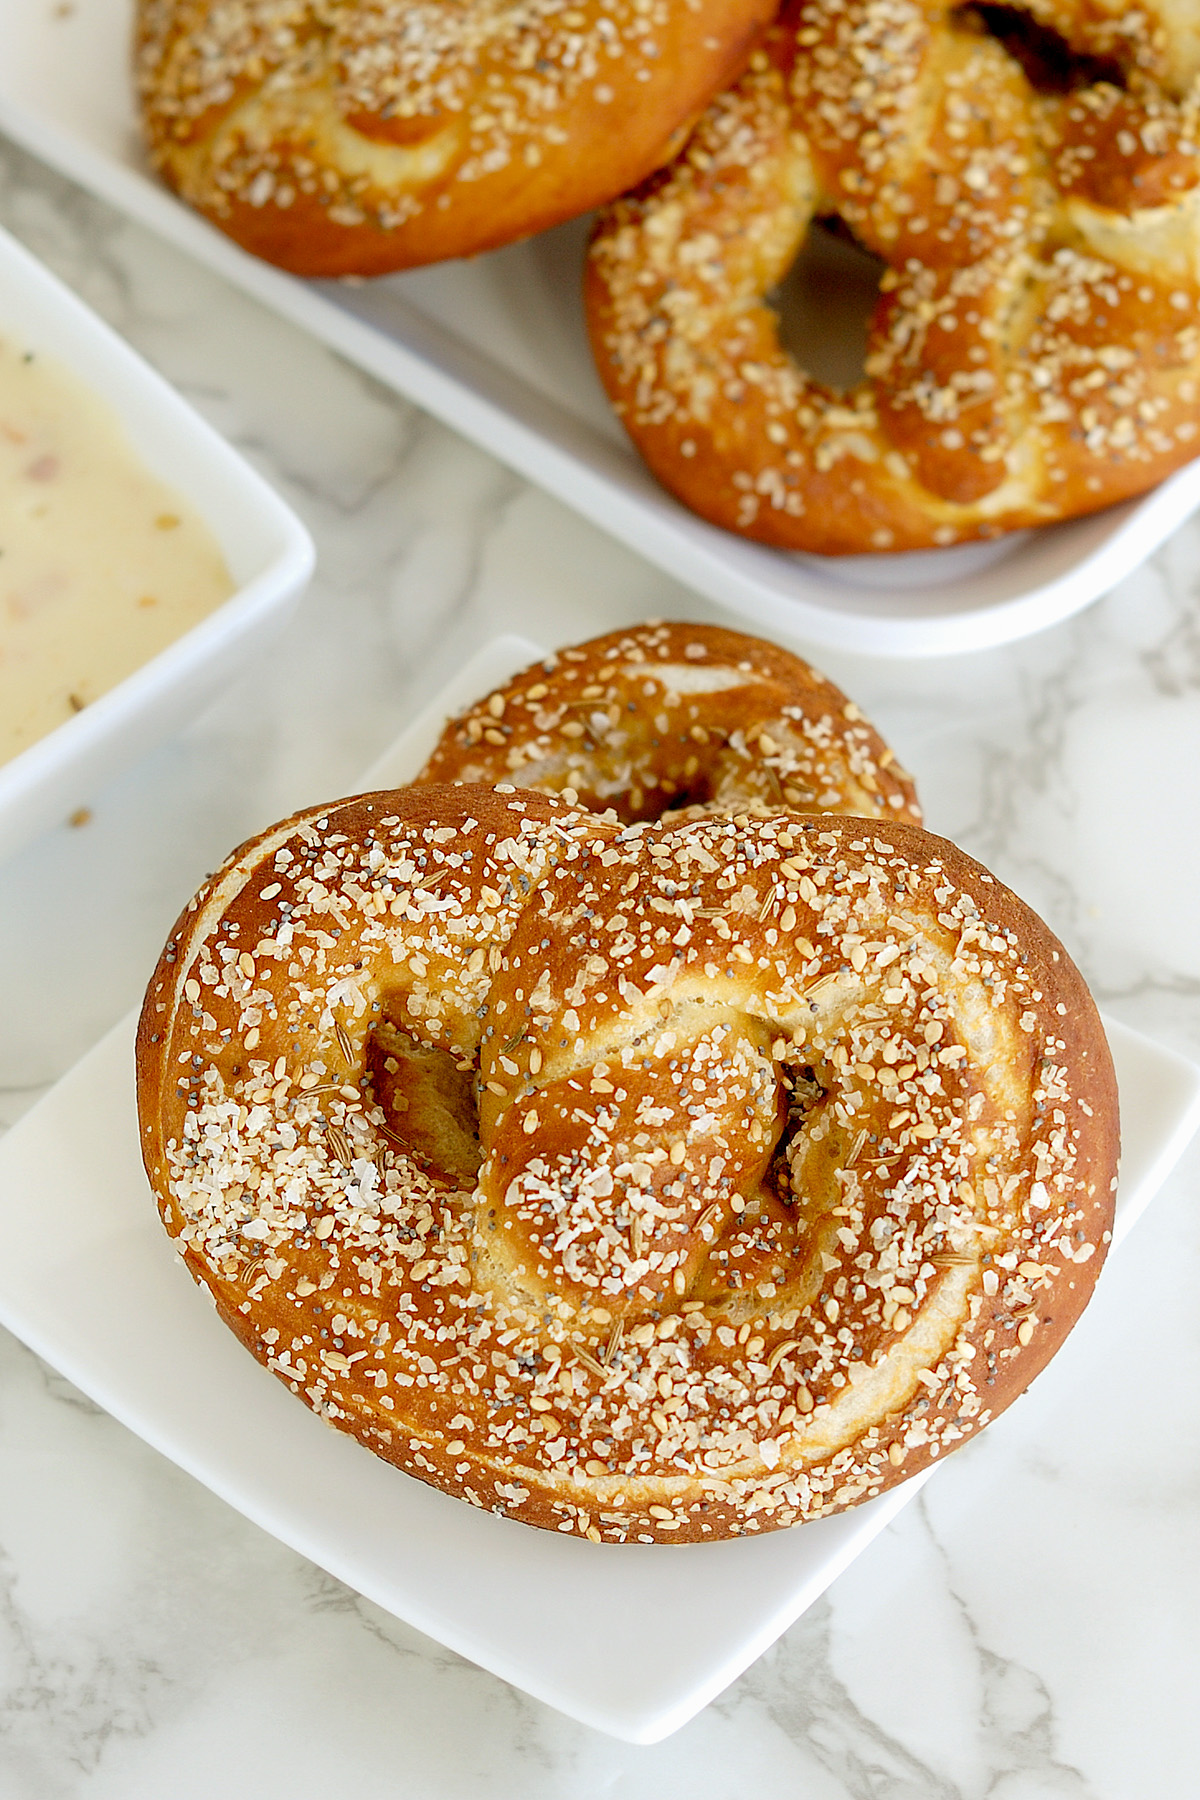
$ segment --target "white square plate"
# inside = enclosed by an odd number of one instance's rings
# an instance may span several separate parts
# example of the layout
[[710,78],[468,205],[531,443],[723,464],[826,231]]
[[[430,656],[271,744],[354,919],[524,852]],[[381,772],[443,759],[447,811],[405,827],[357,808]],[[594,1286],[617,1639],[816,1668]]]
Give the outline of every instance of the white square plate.
[[[407,1477],[324,1425],[242,1349],[189,1278],[163,1231],[140,1162],[133,1082],[133,1018],[110,1035],[0,1142],[0,1321],[107,1410],[259,1525],[398,1616],[524,1690],[586,1724],[634,1742],[653,1743],[680,1727],[761,1654],[914,1495],[923,1476],[854,1511],[761,1538],[691,1546],[599,1546],[493,1518]],[[1118,1235],[1127,1230],[1172,1167],[1200,1120],[1200,1069],[1115,1023],[1109,1027],[1125,1120]],[[537,655],[536,646],[507,637],[487,645],[368,775],[368,786],[409,777],[423,761],[448,711],[473,700]]]
[[51,164],[185,249],[469,437],[694,589],[769,626],[822,646],[881,655],[920,656],[974,650],[1022,637],[1068,616],[1106,592],[1148,556],[1200,502],[1200,463],[1192,464],[1147,497],[1070,524],[1010,536],[995,543],[901,556],[823,559],[781,553],[720,531],[688,513],[655,484],[613,417],[591,364],[579,304],[584,223],[577,222],[495,254],[357,285],[302,282],[244,254],[148,176],[134,119],[128,70],[132,0],[4,0],[0,10],[0,129]]
[[56,825],[114,775],[201,708],[254,650],[282,625],[309,578],[315,557],[311,540],[299,520],[250,465],[117,335],[13,238],[0,230],[0,336],[52,358],[109,405],[142,463],[204,519],[220,546],[235,589],[229,598],[118,684],[0,767],[0,855],[11,853],[40,832]]

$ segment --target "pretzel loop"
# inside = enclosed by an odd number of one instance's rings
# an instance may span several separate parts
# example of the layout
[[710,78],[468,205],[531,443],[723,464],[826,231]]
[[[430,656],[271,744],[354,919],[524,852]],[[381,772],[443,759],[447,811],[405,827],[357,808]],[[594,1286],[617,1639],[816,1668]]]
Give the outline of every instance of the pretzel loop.
[[795,655],[758,638],[717,627],[675,622],[655,622],[603,635],[532,665],[448,724],[417,781],[485,783],[508,781],[545,793],[572,793],[579,805],[597,812],[613,811],[626,823],[705,810],[729,815],[776,812],[782,805],[815,812],[846,812],[921,821],[913,781],[864,715],[836,686]]

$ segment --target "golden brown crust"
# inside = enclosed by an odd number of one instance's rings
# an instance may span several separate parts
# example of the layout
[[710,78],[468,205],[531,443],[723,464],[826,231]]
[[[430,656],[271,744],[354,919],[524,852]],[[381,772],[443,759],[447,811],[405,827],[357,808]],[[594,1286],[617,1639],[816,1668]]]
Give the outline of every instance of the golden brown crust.
[[921,822],[913,781],[857,706],[805,661],[761,639],[716,627],[658,621],[603,635],[532,665],[448,724],[418,782],[511,782],[540,792],[573,795],[573,802],[598,813],[611,808],[624,823],[700,809],[728,813],[777,811],[783,806],[814,812],[844,812]]
[[[1114,15],[1092,4],[1040,4],[1035,11],[1108,76],[1065,93],[1034,88],[1011,43],[985,33],[973,11],[915,0],[793,0],[738,85],[715,101],[676,163],[601,217],[588,259],[588,323],[602,379],[627,428],[658,478],[690,507],[724,527],[784,548],[830,553],[927,548],[1071,517],[1145,491],[1200,449],[1200,148],[1191,35],[1161,7]],[[841,394],[808,377],[780,344],[778,319],[764,297],[784,277],[814,217],[835,214],[886,267],[870,333],[865,379]]]
[[152,161],[171,186],[246,249],[302,275],[372,275],[491,249],[576,215],[618,193],[670,158],[710,96],[740,72],[755,36],[775,9],[767,0],[465,0],[153,0],[139,0],[136,77]]
[[677,1542],[772,1529],[853,1504],[915,1472],[995,1416],[1047,1361],[1084,1305],[1108,1243],[1116,1160],[1116,1093],[1104,1034],[1079,975],[1041,921],[960,850],[909,825],[805,815],[618,828],[536,794],[457,787],[367,795],[297,816],[238,851],[185,911],[149,986],[137,1040],[144,1159],[169,1233],[240,1339],[318,1413],[419,1478],[522,1521],[612,1541]]

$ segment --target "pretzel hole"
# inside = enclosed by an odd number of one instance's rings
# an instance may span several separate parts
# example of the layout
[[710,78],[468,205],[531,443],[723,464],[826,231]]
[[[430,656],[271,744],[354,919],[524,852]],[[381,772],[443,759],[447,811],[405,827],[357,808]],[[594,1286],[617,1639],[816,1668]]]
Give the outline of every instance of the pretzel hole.
[[711,770],[701,768],[692,776],[664,777],[656,784],[639,785],[613,794],[602,794],[591,790],[580,780],[575,787],[581,805],[601,817],[608,816],[625,826],[670,819],[690,807],[708,805],[715,797],[715,788]]
[[887,263],[864,248],[839,218],[814,219],[798,255],[783,281],[766,298],[779,317],[781,344],[810,378],[841,393],[855,388],[864,376],[869,330]]
[[647,820],[670,820],[673,815],[690,807],[708,805],[714,798],[714,785],[709,771],[700,770],[695,777],[650,790],[646,795],[642,807],[635,811],[624,805],[619,797],[613,805],[622,823],[635,823]]
[[1115,58],[1095,56],[1076,51],[1061,34],[1035,20],[1017,6],[982,4],[961,7],[952,17],[961,29],[994,38],[1020,66],[1034,91],[1063,95],[1101,82],[1124,88],[1124,72]]
[[767,1185],[783,1204],[793,1208],[798,1200],[793,1169],[793,1158],[799,1146],[797,1142],[810,1115],[826,1094],[811,1066],[806,1066],[794,1069],[784,1069],[783,1079],[787,1104],[787,1117],[773,1153],[767,1176]]
[[389,1132],[420,1167],[432,1176],[457,1184],[474,1185],[482,1159],[478,1133],[478,1109],[475,1092],[475,1070],[466,1068],[447,1051],[421,1044],[391,1022],[378,1025],[368,1044],[366,1061],[369,1089],[387,1117]]

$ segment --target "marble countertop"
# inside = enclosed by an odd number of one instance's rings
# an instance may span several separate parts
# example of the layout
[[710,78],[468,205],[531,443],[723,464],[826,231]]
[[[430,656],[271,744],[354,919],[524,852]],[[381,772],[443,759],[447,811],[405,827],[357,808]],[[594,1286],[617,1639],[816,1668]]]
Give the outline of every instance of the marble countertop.
[[[12,1338],[0,1334],[0,1800],[324,1800],[354,1793],[432,1800],[491,1797],[734,1800],[751,1793],[857,1800],[1195,1800],[1200,1753],[1200,1309],[1200,1155],[1193,1149],[1108,1270],[1082,1324],[1028,1397],[945,1466],[912,1505],[768,1654],[690,1725],[659,1746],[634,1749],[569,1722],[399,1623],[270,1538],[104,1415]],[[651,615],[715,619],[719,614],[492,460],[197,266],[14,151],[0,146],[0,221],[65,278],[239,446],[303,517],[318,544],[318,574],[288,634],[193,726],[96,798],[87,823],[51,835],[0,869],[0,1128],[13,1121],[138,999],[170,922],[199,879],[233,844],[276,816],[349,787],[427,694],[481,641],[505,629],[560,643]],[[902,664],[817,654],[917,772],[930,823],[985,861],[1051,921],[1111,1014],[1200,1059],[1200,523],[1191,524],[1107,599],[1069,623],[1013,647],[958,659]]]

